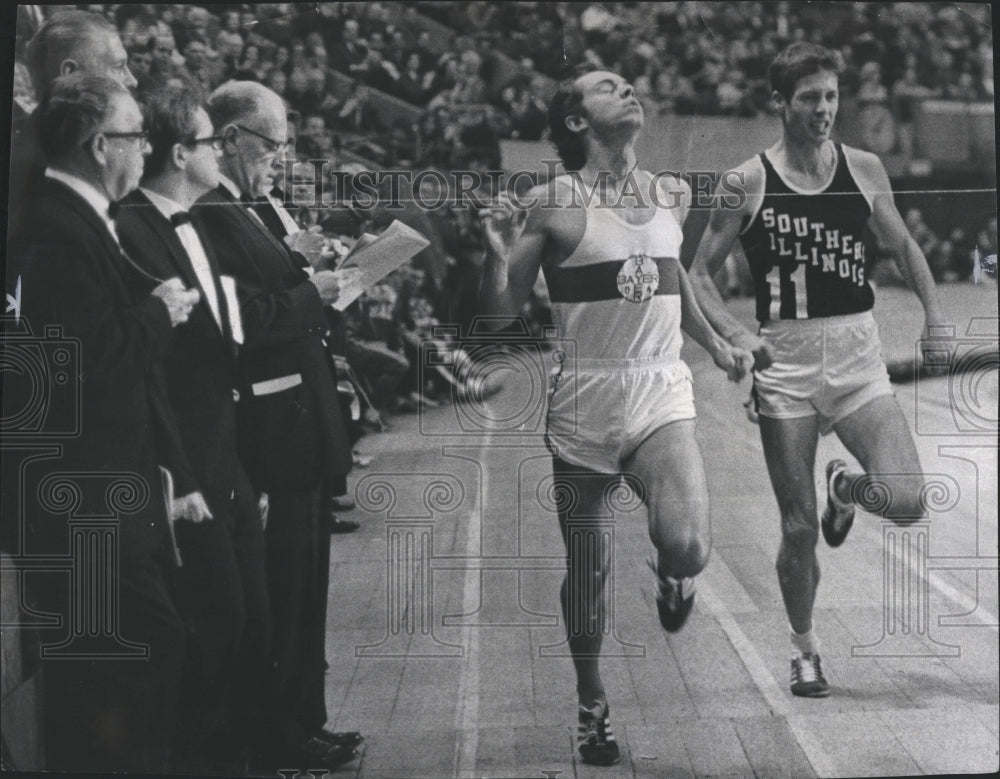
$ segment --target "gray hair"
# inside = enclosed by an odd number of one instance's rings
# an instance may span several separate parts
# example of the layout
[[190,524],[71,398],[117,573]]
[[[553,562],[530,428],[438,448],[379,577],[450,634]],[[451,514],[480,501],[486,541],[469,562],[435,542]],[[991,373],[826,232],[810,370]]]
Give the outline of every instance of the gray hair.
[[282,100],[276,93],[259,83],[252,81],[228,81],[220,86],[211,94],[207,106],[208,113],[214,127],[218,130],[229,124],[242,122],[259,115],[272,106],[283,106]]
[[55,79],[60,76],[62,63],[77,56],[82,47],[92,42],[96,33],[106,33],[117,35],[116,29],[105,17],[99,14],[80,10],[59,11],[42,24],[28,44],[26,56],[30,77],[39,100],[43,100]]
[[38,119],[39,141],[43,151],[48,158],[57,161],[65,159],[77,152],[83,143],[93,136],[108,114],[115,95],[131,95],[126,88],[109,77],[79,73],[74,73],[54,79],[48,94],[38,108]]

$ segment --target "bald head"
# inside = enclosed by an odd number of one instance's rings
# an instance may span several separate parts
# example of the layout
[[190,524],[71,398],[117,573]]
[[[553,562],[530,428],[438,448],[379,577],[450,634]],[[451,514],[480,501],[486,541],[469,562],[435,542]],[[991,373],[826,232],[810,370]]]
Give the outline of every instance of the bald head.
[[282,98],[276,93],[259,83],[252,81],[229,81],[218,87],[209,98],[208,111],[214,127],[219,129],[229,124],[248,124],[252,126],[262,122],[272,124],[279,118],[284,123],[286,111]]
[[287,141],[288,130],[285,103],[276,93],[256,82],[244,81],[231,81],[222,85],[212,93],[207,107],[215,132],[223,136],[221,171],[246,194],[253,196],[266,195],[271,189],[281,166]]

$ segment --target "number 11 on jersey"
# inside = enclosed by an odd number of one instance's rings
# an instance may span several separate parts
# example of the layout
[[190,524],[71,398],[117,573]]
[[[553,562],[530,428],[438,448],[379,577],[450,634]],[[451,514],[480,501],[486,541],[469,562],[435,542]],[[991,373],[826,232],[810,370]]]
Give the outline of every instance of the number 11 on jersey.
[[772,321],[781,319],[782,304],[787,300],[794,299],[794,306],[795,318],[807,318],[806,262],[797,262],[794,270],[776,265],[771,268],[766,277],[770,288],[770,300],[769,317]]

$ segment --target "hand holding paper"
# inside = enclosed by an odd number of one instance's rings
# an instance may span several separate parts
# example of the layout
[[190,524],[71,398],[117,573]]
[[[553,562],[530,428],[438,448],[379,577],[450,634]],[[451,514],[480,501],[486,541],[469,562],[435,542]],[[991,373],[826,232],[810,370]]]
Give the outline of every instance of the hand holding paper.
[[317,289],[323,302],[329,305],[334,305],[346,294],[354,294],[355,299],[365,289],[361,284],[361,270],[355,267],[339,269],[335,271],[323,270],[316,272],[310,279]]
[[339,270],[357,269],[361,272],[358,283],[345,284],[333,305],[336,310],[343,311],[364,291],[401,266],[430,244],[429,240],[420,233],[397,220],[392,223],[383,233],[376,237],[364,236],[359,240],[352,251],[339,266]]

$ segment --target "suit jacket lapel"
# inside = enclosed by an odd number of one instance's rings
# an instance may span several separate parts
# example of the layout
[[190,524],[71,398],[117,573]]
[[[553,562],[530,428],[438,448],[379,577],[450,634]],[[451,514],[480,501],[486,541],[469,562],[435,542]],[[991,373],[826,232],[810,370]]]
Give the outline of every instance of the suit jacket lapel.
[[94,230],[99,237],[108,256],[119,261],[111,263],[111,268],[121,283],[126,296],[130,287],[125,275],[142,276],[145,285],[155,284],[151,276],[143,272],[128,258],[107,224],[95,211],[93,207],[71,188],[60,181],[46,178],[46,183],[52,196],[60,200],[68,207],[77,212]]
[[272,204],[266,200],[255,202],[253,207],[254,211],[274,236],[280,240],[284,238],[288,233],[280,217]]
[[234,198],[225,187],[220,184],[218,190],[227,201],[237,205],[245,221],[252,225],[254,229],[268,241],[281,256],[287,265],[289,270],[298,271],[302,270],[294,261],[288,247],[281,243],[259,218],[250,213],[250,208]]
[[[172,270],[178,272],[187,285],[199,289],[208,318],[213,322],[215,333],[231,341],[222,301],[223,294],[216,279],[219,271],[209,263],[212,270],[216,297],[220,302],[220,314],[221,326],[212,312],[206,296],[206,292],[187,252],[177,235],[174,227],[141,191],[137,190],[128,199],[126,207],[134,210],[135,215],[145,223],[151,233],[155,234],[166,250],[165,255],[172,266]],[[206,255],[209,250],[205,247]]]
[[[214,326],[213,331],[227,341],[231,341],[223,293],[217,280],[218,269],[209,262],[215,294],[219,307],[219,320],[216,319],[207,298],[205,289],[200,278],[194,269],[192,261],[180,240],[174,227],[142,192],[136,191],[137,196],[141,197],[146,207],[141,208],[139,213],[168,249],[168,255],[176,269],[180,272],[186,283],[199,289],[207,315]],[[207,256],[208,250],[205,241],[200,241]]]
[[135,208],[135,214],[144,221],[148,228],[163,244],[173,269],[178,272],[188,286],[196,286],[204,295],[204,290],[189,258],[172,225],[142,192],[137,190],[130,198],[126,207]]

